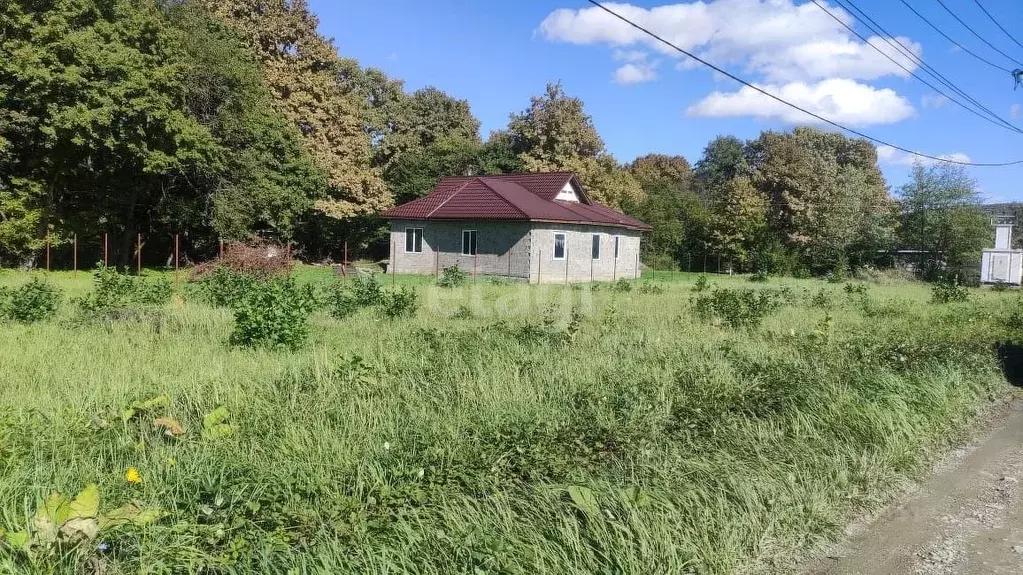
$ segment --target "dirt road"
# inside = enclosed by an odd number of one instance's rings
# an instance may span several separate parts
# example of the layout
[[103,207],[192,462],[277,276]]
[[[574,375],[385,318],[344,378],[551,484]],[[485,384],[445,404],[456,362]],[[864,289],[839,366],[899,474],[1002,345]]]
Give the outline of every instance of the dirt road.
[[992,416],[988,429],[967,446],[956,451],[937,466],[934,473],[915,490],[872,519],[853,526],[847,539],[824,552],[821,557],[809,563],[803,572],[809,575],[836,574],[1023,574],[1023,409],[1023,399],[1015,399]]

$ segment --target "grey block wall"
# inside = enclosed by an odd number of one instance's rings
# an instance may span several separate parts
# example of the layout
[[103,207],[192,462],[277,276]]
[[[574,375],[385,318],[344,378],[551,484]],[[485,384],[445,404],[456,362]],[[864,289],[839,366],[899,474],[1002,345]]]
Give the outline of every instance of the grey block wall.
[[[616,227],[570,224],[554,224],[537,222],[467,221],[425,221],[393,220],[391,224],[391,240],[390,253],[397,273],[436,274],[445,267],[457,265],[469,274],[502,276],[525,279],[533,283],[553,283],[603,281],[639,277],[640,232]],[[419,253],[405,253],[405,232],[407,228],[423,228],[423,251]],[[477,257],[461,255],[463,230],[477,230]],[[566,233],[566,259],[554,259],[554,238],[556,233]],[[591,259],[592,237],[595,233],[601,238],[599,259]],[[614,239],[619,238],[619,256],[614,259]]]
[[[623,278],[629,279],[639,277],[639,262],[640,232],[616,227],[541,223],[533,223],[531,234],[532,238],[531,269],[530,281],[534,283],[567,283],[598,281],[611,281]],[[566,233],[566,257],[562,261],[554,258],[554,238],[556,233]],[[592,237],[595,233],[600,237],[600,251],[598,259],[591,259]],[[614,239],[617,235],[619,239],[619,257],[614,259]]]
[[[490,275],[527,279],[529,272],[530,222],[471,221],[418,221],[396,220],[391,222],[391,252],[397,273],[437,274],[446,267],[456,265],[469,274]],[[405,253],[405,232],[406,228],[423,228],[423,251],[419,253]],[[477,230],[477,256],[462,255],[462,233],[466,230]]]

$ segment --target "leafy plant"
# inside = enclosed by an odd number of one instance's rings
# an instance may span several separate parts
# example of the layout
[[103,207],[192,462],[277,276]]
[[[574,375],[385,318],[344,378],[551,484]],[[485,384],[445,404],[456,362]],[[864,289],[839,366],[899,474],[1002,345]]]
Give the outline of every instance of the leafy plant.
[[862,284],[858,284],[846,283],[843,288],[843,290],[847,295],[851,296],[860,295],[864,295],[867,293],[867,289],[866,285]]
[[780,302],[776,293],[762,290],[751,290],[715,289],[711,293],[698,296],[695,303],[695,310],[700,317],[707,319],[718,317],[734,328],[746,327],[751,328],[759,326],[765,317],[780,307]]
[[627,280],[623,278],[613,284],[611,289],[616,292],[623,293],[630,292],[632,289],[632,283]]
[[374,275],[360,275],[346,282],[337,282],[331,289],[327,298],[331,315],[339,320],[349,317],[362,308],[374,306],[382,302],[383,296],[382,288]]
[[225,407],[221,406],[204,416],[202,435],[204,439],[211,440],[219,439],[231,436],[234,432],[234,426],[227,422],[230,418],[229,410]]
[[418,296],[415,290],[408,286],[404,286],[399,289],[384,291],[380,299],[379,308],[382,314],[390,319],[394,319],[400,317],[410,317],[414,315],[418,306]]
[[122,308],[159,306],[168,302],[172,295],[172,286],[169,280],[161,277],[150,279],[119,273],[115,268],[98,265],[93,274],[93,291],[77,301],[79,308],[86,313],[103,313]]
[[660,294],[664,292],[663,286],[648,281],[641,284],[638,290],[640,294],[655,295]]
[[764,283],[768,281],[768,275],[766,271],[760,271],[753,273],[749,278],[749,282],[760,283]]
[[8,319],[24,323],[31,323],[48,319],[56,315],[59,309],[62,297],[62,291],[50,282],[37,278],[32,278],[30,281],[10,291],[6,304],[0,307]]
[[100,493],[96,484],[89,484],[71,500],[58,492],[51,493],[37,510],[28,529],[22,530],[10,530],[0,529],[0,541],[12,550],[35,555],[52,555],[60,547],[73,546],[95,540],[102,533],[126,525],[142,526],[157,520],[165,514],[157,509],[144,509],[137,505],[130,504],[102,513],[100,511]]
[[953,278],[947,278],[932,285],[932,293],[931,302],[937,304],[957,303],[964,302],[968,300],[969,293],[967,289],[959,285],[957,280]]
[[992,291],[997,292],[1004,292],[1009,290],[1010,284],[1006,282],[999,281],[995,283],[991,286]]
[[811,298],[810,303],[811,307],[823,309],[830,309],[832,305],[831,296],[829,292],[822,288]]
[[692,291],[697,293],[701,293],[707,290],[709,286],[709,282],[707,274],[700,274],[696,279]]
[[239,304],[258,279],[256,275],[235,270],[226,267],[217,267],[208,273],[201,276],[190,284],[193,292],[197,295],[199,299],[217,307],[233,307]]
[[304,344],[308,335],[307,320],[313,309],[315,303],[310,290],[299,287],[291,277],[255,283],[235,309],[235,326],[230,338],[231,343],[240,346],[282,348],[294,350]]
[[465,284],[468,280],[468,274],[464,271],[456,264],[443,268],[441,277],[437,281],[437,286],[449,288],[459,287]]
[[475,314],[469,306],[463,304],[458,307],[458,309],[450,316],[454,319],[469,319],[473,318]]

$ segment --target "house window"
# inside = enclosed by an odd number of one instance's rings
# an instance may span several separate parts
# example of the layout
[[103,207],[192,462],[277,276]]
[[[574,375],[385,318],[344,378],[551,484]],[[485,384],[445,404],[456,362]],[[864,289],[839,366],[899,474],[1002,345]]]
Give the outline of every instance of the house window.
[[554,248],[553,259],[557,260],[561,260],[565,259],[566,243],[566,233],[554,233]]
[[422,253],[423,235],[423,228],[405,228],[405,253]]
[[617,259],[619,258],[619,249],[620,237],[615,235],[614,240],[614,258]]
[[462,233],[462,255],[476,256],[477,252],[477,230],[464,230]]
[[593,234],[592,237],[591,258],[594,260],[600,260],[600,234]]

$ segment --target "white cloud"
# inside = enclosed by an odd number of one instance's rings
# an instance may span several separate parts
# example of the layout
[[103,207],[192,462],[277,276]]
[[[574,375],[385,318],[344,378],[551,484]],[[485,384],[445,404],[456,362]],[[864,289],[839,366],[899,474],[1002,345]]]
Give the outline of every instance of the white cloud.
[[[898,122],[915,114],[913,107],[906,99],[889,89],[879,89],[847,79],[835,78],[814,83],[794,82],[782,85],[758,85],[762,89],[783,99],[836,122],[851,125],[887,124]],[[687,109],[687,114],[700,117],[721,117],[750,116],[780,120],[792,123],[818,123],[815,118],[764,95],[745,85],[736,92],[714,92]]]
[[616,69],[613,77],[614,81],[619,84],[633,84],[646,82],[654,80],[656,76],[653,65],[642,63],[638,64],[628,63]]
[[[879,162],[892,165],[910,166],[917,162],[927,165],[932,165],[938,163],[936,160],[916,156],[889,146],[877,146],[877,153]],[[970,162],[971,158],[967,154],[960,152],[938,155],[935,157],[961,162]]]
[[1019,104],[1012,104],[1009,109],[1009,114],[1011,118],[1016,119],[1020,117],[1021,107]]
[[[896,66],[876,50],[856,38],[837,22],[812,3],[794,4],[792,0],[712,0],[708,2],[676,3],[646,9],[629,4],[607,3],[608,8],[684,49],[689,50],[718,65],[741,63],[747,73],[754,73],[774,83],[817,80],[827,78],[873,79],[888,75],[908,76],[907,72]],[[639,46],[679,58],[683,55],[595,6],[578,10],[559,9],[548,15],[539,26],[539,33],[548,40],[581,44],[606,44],[621,50],[627,47]],[[870,37],[869,42],[913,71],[916,65],[878,37]],[[853,18],[838,7],[827,8],[846,24],[853,25]],[[900,41],[918,55],[922,52],[920,45],[900,36]]]
[[923,108],[932,108],[934,109],[943,107],[951,101],[943,95],[937,94],[926,94],[921,97],[921,104]]

